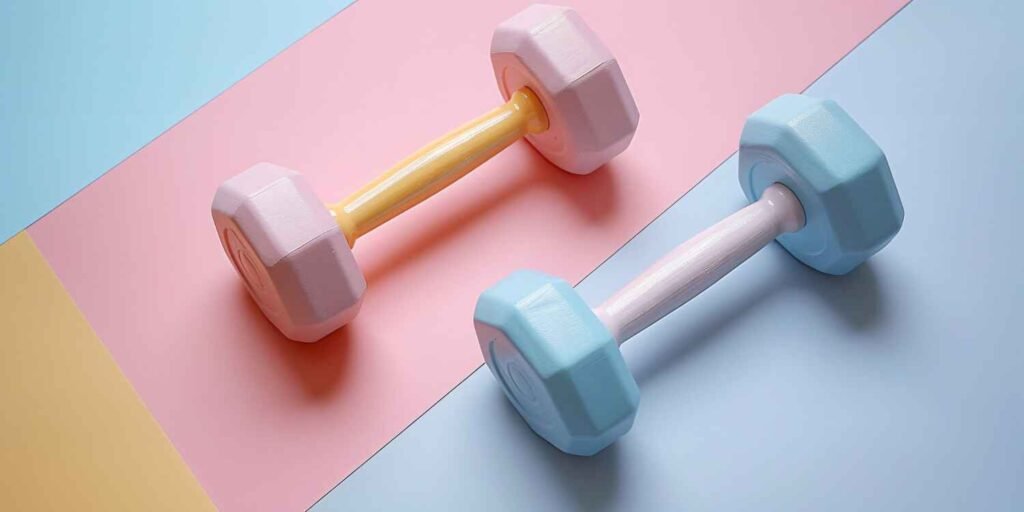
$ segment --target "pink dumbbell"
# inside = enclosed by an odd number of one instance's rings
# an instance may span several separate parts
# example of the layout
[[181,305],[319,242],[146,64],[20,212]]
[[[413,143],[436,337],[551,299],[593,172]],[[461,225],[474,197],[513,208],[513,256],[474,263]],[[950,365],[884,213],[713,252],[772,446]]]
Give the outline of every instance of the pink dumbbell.
[[548,161],[573,174],[589,174],[628,147],[637,126],[639,114],[616,59],[573,9],[535,4],[501,24],[492,37],[491,58],[500,91],[507,102],[423,148],[341,202],[324,206],[300,174],[268,163],[259,164],[221,184],[212,203],[213,218],[224,249],[257,304],[279,330],[293,340],[314,342],[349,322],[357,314],[367,284],[350,250],[357,238],[445,188],[520,138],[526,138]]

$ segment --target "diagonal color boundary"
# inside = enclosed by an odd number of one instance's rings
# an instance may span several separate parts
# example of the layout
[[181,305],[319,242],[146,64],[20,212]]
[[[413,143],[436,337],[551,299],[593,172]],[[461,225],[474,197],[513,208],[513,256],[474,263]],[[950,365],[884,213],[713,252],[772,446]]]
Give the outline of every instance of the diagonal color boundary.
[[[126,2],[115,7],[58,5],[17,1],[0,4],[0,39],[5,72],[0,75],[0,137],[0,243],[10,239],[99,179],[349,7],[356,0],[334,0],[305,8],[284,5],[277,0],[262,0],[258,2],[189,3]],[[263,44],[241,45],[257,36]],[[97,32],[97,25],[115,28]]]
[[[421,28],[432,7],[423,4],[418,15],[395,20],[387,3],[370,4],[361,15],[340,19],[232,91],[107,175],[105,180],[32,227],[31,235],[191,466],[220,503],[246,509],[302,508],[338,480],[330,469],[345,466],[354,469],[480,364],[479,354],[459,343],[399,348],[407,334],[438,336],[449,331],[444,321],[422,330],[426,317],[458,320],[462,306],[408,312],[405,325],[394,325],[389,312],[422,298],[403,289],[452,261],[447,253],[472,239],[426,248],[422,257],[403,259],[405,280],[381,279],[375,288],[377,307],[363,311],[355,352],[328,348],[311,351],[273,343],[280,337],[252,318],[252,304],[233,285],[219,252],[191,250],[209,246],[208,194],[231,172],[257,157],[306,169],[327,169],[344,157],[350,169],[378,168],[376,158],[416,139],[415,131],[434,130],[433,115],[409,120],[407,142],[365,152],[339,120],[364,115],[351,99],[369,95],[360,105],[381,105],[389,89],[373,87],[388,76],[385,61],[404,62],[419,74],[437,68],[430,57],[445,47],[462,53],[444,66],[470,98],[490,101],[490,80],[455,63],[479,54],[486,28],[462,35],[455,20],[439,20],[433,31]],[[608,189],[608,180],[585,181],[568,193],[583,212],[553,226],[581,230],[581,239],[597,245],[581,265],[534,244],[520,256],[577,281],[704,176],[701,171],[733,149],[713,133],[738,131],[744,114],[778,92],[800,89],[906,2],[874,0],[875,9],[856,11],[833,0],[798,17],[789,10],[761,8],[765,16],[798,26],[811,16],[825,18],[836,12],[848,12],[851,22],[840,34],[820,23],[810,34],[835,36],[825,52],[806,49],[800,31],[778,39],[769,56],[779,62],[763,83],[716,95],[723,103],[716,108],[696,100],[672,103],[676,109],[648,114],[648,133],[619,164],[636,171],[615,173],[616,190],[644,191],[659,183],[659,148],[675,132],[663,129],[685,111],[699,111],[701,122],[682,129],[713,150],[696,151],[671,192],[656,194],[657,204],[645,208],[646,193],[617,198],[620,215],[597,217],[591,206]],[[658,10],[634,10],[607,3],[590,11],[613,45],[641,55],[660,46],[665,31],[639,38],[615,25],[626,13],[640,26],[659,23]],[[375,22],[396,21],[405,33],[436,35],[444,44],[426,45],[411,54],[401,38],[367,55],[349,43],[379,32]],[[471,304],[480,288],[500,276],[500,266],[460,267],[463,285],[444,289],[454,303]],[[633,83],[649,102],[668,101],[668,95],[657,87],[664,74],[642,58],[634,62]],[[722,62],[715,53],[693,56],[700,68],[718,71],[706,80],[735,84],[736,61]],[[771,31],[758,15],[731,31],[742,47],[763,48],[759,41]],[[488,220],[508,232],[531,236],[533,230],[511,203]],[[486,7],[464,1],[459,8],[498,20],[523,0],[507,0]],[[465,199],[480,182],[471,180],[444,205],[458,212],[481,203]],[[337,60],[339,42],[351,69],[364,70],[363,77],[339,76],[334,67],[315,64]],[[363,182],[358,172],[321,174],[330,189]],[[269,458],[252,448],[264,444],[268,425],[275,425],[280,455]],[[360,405],[397,392],[401,404],[392,399],[360,421],[353,417]],[[454,222],[427,204],[415,219],[433,226],[447,226]],[[524,146],[497,164],[498,170],[537,160]],[[390,262],[374,254],[410,254],[422,246],[413,242],[410,251],[385,250],[368,243],[363,251],[368,260]],[[372,131],[409,117],[401,106],[384,111]],[[415,370],[425,356],[447,348],[452,357],[424,371]],[[336,365],[348,365],[341,380],[326,376],[331,365],[313,364],[321,356],[333,357]],[[147,236],[125,238],[124,233],[161,233],[174,245],[146,243]],[[195,255],[199,259],[179,278],[158,269],[175,268]],[[198,404],[209,397],[238,406],[218,411]],[[557,248],[559,237],[549,224],[539,243]],[[296,406],[295,393],[322,401],[323,406]],[[544,201],[541,193],[516,197],[523,207]],[[379,241],[413,240],[398,221],[395,236]],[[159,202],[137,192],[165,188]],[[147,365],[176,361],[155,376]],[[701,30],[688,31],[692,40],[714,35]],[[395,90],[415,91],[416,85],[404,80]],[[306,73],[298,83],[290,71],[298,66]],[[263,128],[262,118],[281,121],[272,129]],[[544,207],[533,209],[534,217],[546,217]],[[463,118],[435,102],[447,116]],[[351,436],[353,442],[335,443],[339,436]],[[295,89],[297,99],[277,93]],[[254,390],[261,398],[258,403],[247,398]],[[794,10],[804,0],[786,0]],[[252,99],[261,98],[261,108],[253,109]],[[127,319],[123,312],[145,308]],[[200,296],[215,308],[195,303]],[[718,129],[696,129],[705,122]],[[296,387],[274,385],[282,379]]]
[[[394,441],[414,425],[466,381],[486,365],[481,364],[461,380],[376,451],[307,508],[310,510],[337,489]],[[801,92],[809,89],[858,48],[911,4],[915,0],[910,0],[880,24],[807,85]],[[680,201],[684,200],[689,191],[677,199],[632,236],[598,265],[577,282],[575,286],[579,285],[628,245],[648,227],[655,222]],[[735,155],[735,150],[708,171],[717,169]],[[690,190],[700,185],[707,176],[699,181]]]
[[0,406],[5,411],[0,417],[0,451],[3,461],[0,465],[0,501],[10,510],[216,510],[189,468],[128,381],[27,234],[23,232],[0,246],[0,330],[3,334],[0,346]]

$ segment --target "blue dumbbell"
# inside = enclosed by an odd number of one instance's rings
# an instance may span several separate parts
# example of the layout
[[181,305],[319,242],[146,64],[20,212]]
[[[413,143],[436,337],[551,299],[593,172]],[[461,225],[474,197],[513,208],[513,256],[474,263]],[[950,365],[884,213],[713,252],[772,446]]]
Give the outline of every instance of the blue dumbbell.
[[675,249],[600,306],[592,310],[564,280],[533,271],[517,271],[482,293],[474,314],[477,335],[486,363],[519,413],[536,433],[566,453],[592,456],[632,428],[640,394],[617,346],[690,300],[775,239],[798,260],[821,272],[837,275],[848,273],[882,248],[896,235],[902,225],[904,210],[884,153],[837,103],[798,95],[783,95],[749,116],[740,139],[739,174],[741,186],[751,204]]

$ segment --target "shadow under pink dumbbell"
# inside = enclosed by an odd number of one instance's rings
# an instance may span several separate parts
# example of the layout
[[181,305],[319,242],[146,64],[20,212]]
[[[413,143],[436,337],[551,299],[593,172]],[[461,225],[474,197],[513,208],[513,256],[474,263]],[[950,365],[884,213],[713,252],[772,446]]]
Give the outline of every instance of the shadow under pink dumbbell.
[[220,185],[212,203],[212,215],[224,249],[260,309],[286,337],[312,343],[349,322],[358,313],[367,283],[350,249],[358,238],[443,189],[518,140],[525,137],[548,161],[573,174],[590,174],[628,147],[637,125],[639,114],[616,59],[573,9],[535,4],[499,25],[491,43],[491,58],[499,89],[506,103],[422,148],[346,199],[331,205],[323,205],[299,173],[267,163],[257,165]]

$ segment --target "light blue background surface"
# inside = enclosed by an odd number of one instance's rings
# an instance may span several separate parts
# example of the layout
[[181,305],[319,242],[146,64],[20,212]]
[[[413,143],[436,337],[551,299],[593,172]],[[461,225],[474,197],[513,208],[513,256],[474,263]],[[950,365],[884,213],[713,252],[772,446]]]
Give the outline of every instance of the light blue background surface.
[[[320,502],[313,510],[610,510],[1021,511],[1024,505],[1024,340],[1020,330],[1024,288],[1021,192],[1024,188],[1022,33],[1024,3],[991,1],[978,2],[930,0],[914,2],[807,91],[839,101],[886,150],[907,211],[903,232],[865,267],[844,278],[826,277],[800,265],[774,244],[698,298],[624,346],[625,357],[640,385],[642,398],[634,430],[593,459],[563,455],[534,435],[515,413],[486,369],[474,374]],[[677,243],[744,204],[732,158],[584,281],[579,290],[593,305]]]
[[14,235],[148,142],[355,0],[289,2],[278,0],[193,0],[160,2],[124,0],[72,1],[3,0],[0,4],[0,243]]

